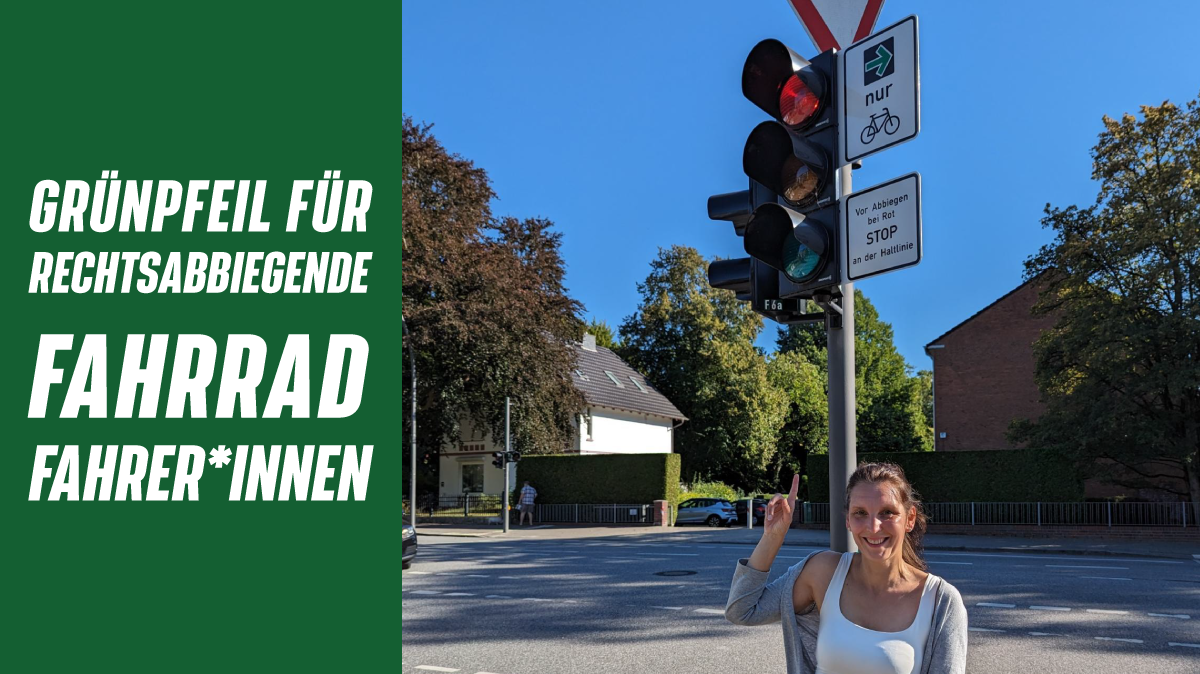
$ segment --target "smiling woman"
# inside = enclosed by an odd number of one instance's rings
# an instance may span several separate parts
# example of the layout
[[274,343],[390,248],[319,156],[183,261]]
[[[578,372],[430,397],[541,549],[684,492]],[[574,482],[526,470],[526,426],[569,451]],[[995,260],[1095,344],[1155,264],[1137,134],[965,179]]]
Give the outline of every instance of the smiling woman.
[[898,465],[883,463],[860,465],[847,484],[844,521],[860,551],[856,553],[816,552],[768,584],[769,570],[789,527],[800,480],[797,475],[786,498],[777,494],[767,506],[762,538],[749,559],[740,560],[735,571],[725,615],[734,624],[757,625],[782,621],[788,674],[958,674],[966,671],[967,614],[958,591],[946,581],[927,572],[920,544],[926,521],[916,494]]

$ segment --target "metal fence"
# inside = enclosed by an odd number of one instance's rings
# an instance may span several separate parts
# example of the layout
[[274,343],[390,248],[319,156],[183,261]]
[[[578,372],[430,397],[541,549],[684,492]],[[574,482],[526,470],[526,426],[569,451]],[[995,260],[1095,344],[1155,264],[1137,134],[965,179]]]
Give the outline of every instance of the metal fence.
[[[1132,502],[962,502],[958,503],[924,503],[923,507],[931,524],[982,525],[1094,526],[1115,527],[1121,526],[1146,527],[1197,527],[1198,504],[1183,502],[1166,503]],[[813,503],[805,502],[801,511],[801,522],[827,525],[830,520],[830,507],[828,503]]]
[[420,500],[418,516],[422,517],[444,519],[483,519],[499,517],[502,511],[502,497],[498,495],[478,494],[468,494],[464,495],[444,497],[428,496]]
[[535,506],[534,522],[557,523],[637,524],[654,524],[654,507],[648,504],[539,504]]

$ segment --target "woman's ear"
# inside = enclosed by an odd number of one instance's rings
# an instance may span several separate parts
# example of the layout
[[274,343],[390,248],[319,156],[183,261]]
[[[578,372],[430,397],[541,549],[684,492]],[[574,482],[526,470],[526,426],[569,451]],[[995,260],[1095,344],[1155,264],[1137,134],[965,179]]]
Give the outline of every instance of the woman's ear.
[[914,529],[915,525],[917,512],[915,507],[909,507],[906,514],[907,518],[906,532],[910,532]]

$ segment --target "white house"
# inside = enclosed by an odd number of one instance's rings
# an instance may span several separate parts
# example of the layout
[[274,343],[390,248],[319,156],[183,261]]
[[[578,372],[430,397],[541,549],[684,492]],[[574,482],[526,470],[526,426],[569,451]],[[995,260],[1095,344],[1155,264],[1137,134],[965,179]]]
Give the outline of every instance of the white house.
[[[564,453],[588,455],[654,453],[671,453],[673,446],[673,431],[687,419],[675,406],[643,377],[607,348],[597,346],[593,335],[587,334],[577,348],[576,367],[571,379],[585,397],[585,411],[578,419],[573,446],[564,448]],[[496,494],[503,491],[503,471],[492,466],[492,452],[503,451],[503,438],[493,439],[487,431],[475,429],[469,420],[461,424],[460,442],[443,445],[440,461],[440,496],[456,496],[466,493]],[[518,484],[515,469],[510,475],[513,488]]]

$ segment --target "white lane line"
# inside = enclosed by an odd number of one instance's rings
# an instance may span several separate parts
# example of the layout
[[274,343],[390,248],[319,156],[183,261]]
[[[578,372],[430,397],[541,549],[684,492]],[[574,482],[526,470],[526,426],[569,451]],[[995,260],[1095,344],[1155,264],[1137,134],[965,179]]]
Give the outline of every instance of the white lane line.
[[1016,604],[998,603],[982,602],[975,605],[978,607],[983,607],[1006,608],[1015,608]]
[[642,555],[662,557],[663,556],[699,556],[698,553],[645,553],[639,552],[634,554]]
[[494,595],[488,595],[484,598],[493,599],[510,599],[513,597],[509,596],[503,595],[498,595],[492,594]]
[[683,607],[671,606],[651,606],[651,608],[675,611],[682,610]]
[[1006,631],[1001,629],[992,629],[971,627],[968,631],[975,632],[989,632],[1002,633]]
[[452,576],[456,575],[455,573],[443,572],[439,572],[432,575],[443,576]]
[[1122,610],[1115,610],[1093,609],[1086,609],[1086,612],[1091,613],[1099,614],[1116,615],[1128,615],[1130,611]]
[[1183,647],[1196,648],[1200,648],[1200,644],[1187,643],[1177,642],[1168,642],[1168,646],[1176,647],[1174,646]]
[[461,671],[458,669],[449,668],[434,666],[430,666],[423,665],[419,666],[416,666],[415,669],[420,670],[438,672],[444,672],[448,673]]
[[1039,606],[1035,605],[1028,608],[1035,610],[1057,611],[1064,612],[1068,612],[1072,609],[1066,607],[1044,606]]
[[543,602],[551,602],[555,600],[546,598],[532,598],[526,597],[528,598],[522,598],[522,601]]
[[1109,637],[1097,636],[1093,638],[1097,640],[1141,644],[1145,642],[1139,639],[1123,638],[1115,638]]
[[1064,635],[1054,633],[1038,632],[1028,632],[1029,635],[1034,636],[1062,636]]
[[516,576],[499,576],[499,579],[503,579],[512,580],[520,579],[520,577]]
[[453,592],[442,595],[448,597],[472,597],[477,595],[473,593],[457,592]]
[[1088,569],[1111,570],[1128,570],[1128,567],[1106,566],[1071,565],[1066,565],[1046,564],[1045,567],[1050,568]]
[[1125,577],[1110,577],[1088,576],[1078,576],[1078,578],[1083,579],[1092,579],[1109,580],[1130,581],[1134,579]]
[[411,575],[434,575],[430,572],[422,571],[409,571],[408,573]]
[[1148,613],[1149,616],[1158,617],[1164,617],[1178,619],[1185,619],[1183,620],[1191,619],[1191,616],[1186,614],[1170,614],[1152,613]]
[[726,610],[720,609],[699,608],[701,609],[694,609],[693,612],[702,614],[711,615],[724,615]]
[[480,578],[487,578],[491,577],[489,575],[477,574],[467,574],[463,577]]
[[423,590],[417,590],[419,591],[414,591],[410,594],[419,595],[434,595],[441,594],[441,591]]
[[973,565],[973,562],[960,562],[937,560],[931,560],[930,563],[937,564],[962,565]]

